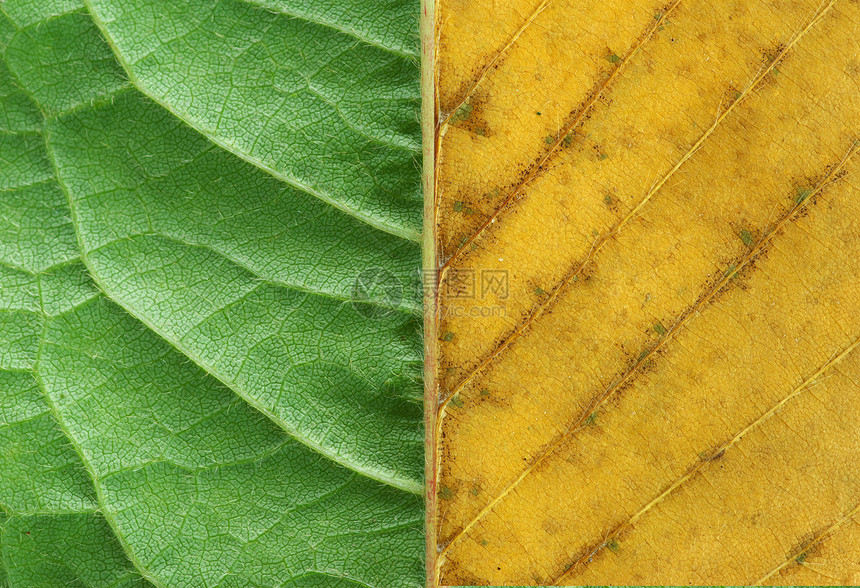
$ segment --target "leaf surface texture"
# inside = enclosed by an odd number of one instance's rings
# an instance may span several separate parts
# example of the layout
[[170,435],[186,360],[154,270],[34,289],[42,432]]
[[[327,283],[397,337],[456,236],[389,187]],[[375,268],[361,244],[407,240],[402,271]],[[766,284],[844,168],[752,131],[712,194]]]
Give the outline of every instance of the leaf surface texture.
[[[418,247],[417,68],[411,24],[418,7],[411,2],[351,2],[347,11],[319,2],[98,2],[9,0],[0,7],[0,296],[0,530],[0,586],[242,586],[361,587],[418,586],[422,576],[422,456]],[[398,289],[356,292],[356,278],[364,271],[383,272]]]
[[859,4],[850,0],[730,3],[562,0],[497,3],[443,0],[437,9],[439,132],[436,174],[437,248],[441,272],[438,352],[437,579],[441,585],[762,584],[856,584],[860,579],[860,488],[857,384],[860,377],[860,184]]

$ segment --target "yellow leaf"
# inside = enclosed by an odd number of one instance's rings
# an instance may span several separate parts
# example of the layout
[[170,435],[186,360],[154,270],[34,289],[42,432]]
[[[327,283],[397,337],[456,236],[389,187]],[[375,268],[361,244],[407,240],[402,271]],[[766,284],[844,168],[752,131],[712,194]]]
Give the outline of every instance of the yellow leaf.
[[860,584],[860,35],[860,4],[855,0],[663,0],[440,0],[425,40],[436,88],[428,126],[429,260],[439,269],[435,306],[428,322],[429,577],[437,585],[694,584]]

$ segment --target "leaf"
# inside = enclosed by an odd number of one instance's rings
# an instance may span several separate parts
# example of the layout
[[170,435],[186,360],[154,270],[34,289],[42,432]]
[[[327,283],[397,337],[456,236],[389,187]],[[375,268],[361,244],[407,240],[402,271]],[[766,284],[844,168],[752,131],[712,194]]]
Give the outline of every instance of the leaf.
[[630,0],[616,3],[530,1],[506,3],[443,3],[437,10],[436,254],[441,268],[436,349],[438,408],[431,442],[437,451],[433,577],[441,585],[856,584],[860,578],[860,493],[857,383],[860,378],[860,209],[858,205],[860,44],[856,35],[860,5],[850,1],[703,3]]
[[[420,198],[415,164],[417,77],[408,23],[416,6],[392,2],[389,25],[380,30],[384,4],[354,3],[346,15],[319,3],[152,3],[102,21],[109,4],[87,8],[70,1],[7,0],[0,8],[0,320],[0,508],[0,586],[417,586],[422,578],[422,458],[418,246],[413,240]],[[197,40],[195,55],[185,55],[182,39],[145,34],[150,59],[140,57],[141,70],[124,71],[123,35],[103,37],[98,27],[149,28],[154,22]],[[381,84],[367,77],[374,66],[390,74]],[[287,29],[309,49],[284,43]]]

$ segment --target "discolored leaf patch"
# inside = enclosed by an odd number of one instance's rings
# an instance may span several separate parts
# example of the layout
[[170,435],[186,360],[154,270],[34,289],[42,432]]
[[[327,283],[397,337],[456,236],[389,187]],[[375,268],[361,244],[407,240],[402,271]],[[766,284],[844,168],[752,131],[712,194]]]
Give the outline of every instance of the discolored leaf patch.
[[[431,434],[437,499],[432,515],[435,546],[431,574],[438,585],[753,584],[850,584],[860,582],[860,492],[857,382],[860,378],[860,99],[858,91],[860,4],[846,0],[723,3],[565,0],[512,2],[489,20],[495,3],[443,1],[437,6],[435,250],[440,270],[435,346],[435,428]],[[448,285],[475,276],[470,296]],[[477,116],[490,132],[479,134],[466,122]]]

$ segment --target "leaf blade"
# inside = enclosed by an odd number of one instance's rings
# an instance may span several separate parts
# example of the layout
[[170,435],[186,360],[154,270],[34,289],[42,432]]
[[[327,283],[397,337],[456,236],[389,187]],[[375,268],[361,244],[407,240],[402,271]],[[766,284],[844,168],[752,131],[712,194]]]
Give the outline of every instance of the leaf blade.
[[[0,421],[23,426],[39,418],[42,447],[24,430],[19,453],[0,458],[0,502],[6,531],[41,525],[39,548],[18,534],[0,542],[5,582],[116,585],[196,585],[202,577],[207,585],[416,586],[422,574],[422,527],[420,498],[420,412],[414,400],[421,360],[414,281],[419,250],[413,243],[379,231],[278,182],[218,148],[145,99],[126,81],[97,32],[76,5],[9,1],[18,23],[0,16],[2,49],[9,67],[0,71],[0,90],[12,98],[0,153],[13,164],[0,169],[0,275],[4,347],[0,359],[3,378],[38,379],[41,389],[28,387],[32,402],[11,394],[0,405]],[[90,256],[101,262],[92,274],[107,273],[111,288],[193,331],[196,316],[152,307],[153,296],[180,296],[193,285],[198,300],[223,294],[211,271],[228,277],[245,294],[265,290],[270,297],[256,301],[257,327],[298,316],[281,331],[295,349],[313,350],[316,339],[323,339],[329,362],[311,356],[297,384],[320,418],[303,425],[321,441],[316,451],[294,440],[284,429],[306,442],[309,436],[279,416],[279,426],[226,386],[193,362],[187,344],[201,333],[185,337],[186,354],[107,297],[87,273]],[[198,277],[137,283],[117,267],[158,258],[167,272],[179,258]],[[389,283],[354,283],[356,268],[384,269],[400,288],[393,294]],[[216,348],[227,342],[210,328],[205,347],[232,369],[247,357],[222,357]],[[278,370],[276,355],[256,356],[278,383],[290,370]],[[142,122],[153,123],[132,133],[138,144],[119,142],[124,130]],[[54,470],[29,472],[36,451]],[[117,566],[95,556],[109,542]],[[345,378],[354,395],[335,398]],[[74,231],[79,210],[90,232]],[[53,542],[79,547],[60,555]],[[341,399],[353,403],[355,417],[338,404]],[[42,491],[31,496],[21,491],[27,483]],[[388,486],[354,470],[387,480]],[[313,313],[300,314],[308,299]],[[231,345],[245,344],[237,333]]]
[[[636,24],[590,2],[559,4],[520,3],[521,29],[512,44],[497,43],[499,67],[487,72],[469,67],[458,32],[473,16],[454,8],[441,24],[442,52],[440,94],[469,96],[467,117],[441,118],[437,248],[444,254],[440,338],[438,469],[439,581],[448,584],[506,583],[601,584],[754,583],[788,560],[784,545],[801,544],[855,511],[856,482],[839,476],[841,493],[799,514],[803,494],[840,470],[858,446],[855,436],[838,437],[845,420],[806,421],[799,415],[821,413],[808,387],[831,397],[850,388],[857,327],[840,309],[857,303],[850,291],[853,256],[858,133],[852,75],[857,43],[849,38],[857,7],[849,3],[793,3],[790,14],[764,2],[746,7],[746,17],[728,7],[632,2],[617,10],[637,15]],[[757,467],[743,451],[784,454],[786,463],[766,462],[772,478],[786,481],[769,495],[795,516],[780,516],[764,498],[767,478],[751,475]],[[846,532],[843,546],[830,548],[829,581],[852,581],[855,538]],[[507,272],[510,291],[481,294],[481,271]],[[458,285],[469,274],[479,281],[472,298],[457,297]],[[788,440],[770,410],[791,416],[795,439]],[[806,560],[778,568],[783,583],[799,572]],[[807,290],[827,296],[828,302],[806,297]],[[832,456],[822,445],[827,438],[838,449]],[[778,436],[786,442],[768,444],[762,435]],[[600,39],[585,33],[596,25],[603,31]],[[493,51],[472,60],[482,64],[493,58]],[[840,407],[847,416],[857,409],[848,402]],[[475,312],[501,306],[501,314]]]

